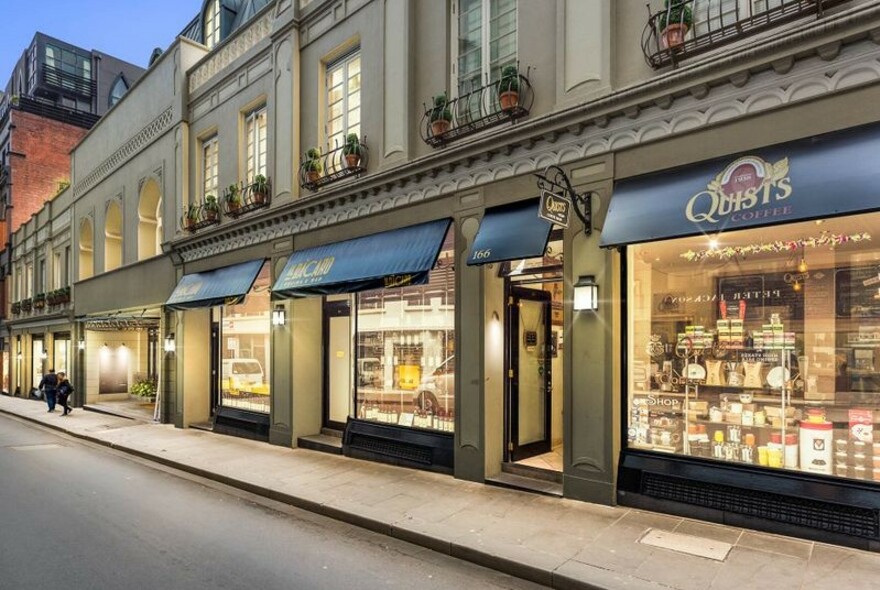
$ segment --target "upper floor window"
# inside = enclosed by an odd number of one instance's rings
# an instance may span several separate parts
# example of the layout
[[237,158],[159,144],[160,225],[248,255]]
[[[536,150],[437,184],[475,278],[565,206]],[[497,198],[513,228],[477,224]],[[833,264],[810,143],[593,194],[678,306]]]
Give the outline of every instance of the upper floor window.
[[212,48],[220,42],[220,0],[211,0],[208,4],[206,8],[204,20],[204,43],[209,49]]
[[117,78],[111,89],[108,105],[112,107],[114,105],[118,102],[129,88],[124,76],[121,73]]
[[327,115],[326,132],[328,151],[343,146],[348,134],[357,134],[360,138],[361,104],[361,51],[357,51],[327,66],[326,81],[326,92]]
[[218,158],[219,144],[217,135],[216,134],[202,141],[202,159],[203,197],[209,195],[218,196],[218,180],[219,160]]
[[517,61],[517,19],[516,0],[457,0],[457,61],[452,65],[456,73],[458,94],[461,95],[477,89],[486,84],[486,80],[493,82],[501,79],[501,69],[507,65],[515,65]]
[[267,176],[267,110],[265,106],[248,113],[245,118],[246,164],[247,182],[251,183],[257,175]]
[[47,44],[45,48],[45,65],[60,70],[64,73],[74,75],[81,78],[91,80],[91,60],[90,56],[82,55],[74,51],[60,48],[51,44]]

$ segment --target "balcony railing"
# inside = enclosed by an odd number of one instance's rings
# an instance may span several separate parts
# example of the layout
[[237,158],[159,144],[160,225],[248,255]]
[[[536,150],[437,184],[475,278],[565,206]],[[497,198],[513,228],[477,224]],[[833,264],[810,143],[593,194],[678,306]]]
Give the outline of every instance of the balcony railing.
[[323,186],[351,177],[358,177],[367,170],[369,152],[365,137],[356,141],[350,140],[341,146],[337,146],[325,154],[321,154],[316,148],[310,149],[305,155],[299,171],[301,187],[311,191],[315,191]]
[[647,4],[649,19],[642,36],[642,49],[648,64],[655,69],[675,64],[684,59],[706,52],[719,46],[810,15],[820,16],[827,8],[851,0],[669,0],[660,11],[652,13],[651,5]]
[[433,106],[429,108],[425,105],[425,111],[420,122],[420,130],[423,140],[433,147],[441,147],[453,141],[508,122],[513,122],[529,115],[534,99],[533,91],[527,76],[518,74],[512,78],[504,78],[500,81],[492,82],[464,93],[456,98],[444,101],[442,97],[435,97]]
[[200,204],[191,204],[184,215],[181,219],[181,226],[186,230],[190,232],[195,232],[209,226],[219,224],[220,218],[220,207],[217,203],[211,204],[204,203]]
[[62,69],[43,64],[42,69],[42,79],[44,84],[60,89],[75,93],[80,96],[91,98],[97,93],[97,84],[94,80],[63,71]]
[[258,177],[254,183],[241,185],[232,185],[225,190],[221,200],[224,215],[236,218],[249,212],[269,206],[271,201],[272,191],[271,180],[264,177]]

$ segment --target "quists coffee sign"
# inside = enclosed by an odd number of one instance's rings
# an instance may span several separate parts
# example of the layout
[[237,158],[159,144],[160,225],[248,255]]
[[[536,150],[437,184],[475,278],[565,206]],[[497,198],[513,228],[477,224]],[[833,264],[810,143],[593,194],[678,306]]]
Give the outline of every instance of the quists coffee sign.
[[685,215],[691,222],[717,224],[725,221],[735,223],[763,218],[789,215],[793,211],[787,200],[793,192],[789,170],[789,159],[785,158],[773,163],[754,156],[746,156],[735,161],[713,179],[704,190],[692,196],[685,207]]

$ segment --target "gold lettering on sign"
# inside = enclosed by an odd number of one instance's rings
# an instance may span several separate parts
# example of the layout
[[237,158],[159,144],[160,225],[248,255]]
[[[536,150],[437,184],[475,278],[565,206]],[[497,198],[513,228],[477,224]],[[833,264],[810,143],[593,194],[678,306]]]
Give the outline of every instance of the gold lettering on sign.
[[791,207],[773,207],[775,203],[788,199],[793,192],[789,170],[789,161],[787,157],[773,164],[753,156],[737,159],[708,184],[707,189],[696,194],[688,201],[685,210],[686,218],[693,222],[717,224],[729,217],[733,221],[747,220],[771,215],[742,214],[756,207],[772,207],[773,214],[787,215],[791,213]]

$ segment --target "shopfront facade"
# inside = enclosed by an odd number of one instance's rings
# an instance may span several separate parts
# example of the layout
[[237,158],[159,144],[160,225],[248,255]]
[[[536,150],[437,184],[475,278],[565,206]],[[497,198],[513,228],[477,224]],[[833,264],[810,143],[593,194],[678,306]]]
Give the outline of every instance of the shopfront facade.
[[[851,109],[851,128],[808,123],[811,109],[840,109],[860,97],[851,96],[731,125],[690,138],[691,147],[667,141],[663,147],[694,158],[676,161],[677,167],[617,180],[602,235],[602,245],[621,252],[620,277],[625,324],[618,499],[625,504],[686,514],[699,513],[703,518],[871,548],[878,540],[877,516],[880,500],[880,440],[875,436],[880,415],[877,351],[880,251],[876,246],[878,145],[880,131],[869,109]],[[630,169],[660,153],[659,146],[617,156],[618,165]],[[736,151],[703,161],[693,146],[717,145],[725,135]]]

